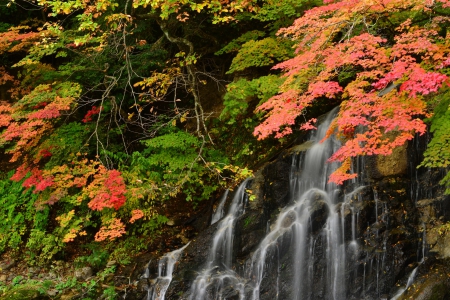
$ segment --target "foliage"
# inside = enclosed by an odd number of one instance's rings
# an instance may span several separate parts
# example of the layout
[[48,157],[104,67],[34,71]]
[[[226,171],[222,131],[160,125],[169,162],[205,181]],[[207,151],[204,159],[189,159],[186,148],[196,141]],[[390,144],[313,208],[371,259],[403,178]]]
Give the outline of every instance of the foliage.
[[226,119],[228,124],[232,124],[236,122],[236,118],[241,115],[245,115],[248,107],[248,102],[252,100],[255,96],[259,99],[261,103],[266,101],[277,93],[279,87],[285,79],[275,75],[269,75],[267,76],[263,76],[249,81],[245,79],[239,79],[238,81],[231,83],[227,86],[227,92],[224,97],[224,108],[220,116],[221,119]]
[[[115,267],[113,266],[111,267],[107,267],[98,272],[94,277],[91,277],[89,281],[77,281],[76,277],[69,277],[58,280],[58,283],[52,282],[51,286],[62,294],[66,291],[75,291],[79,294],[76,297],[83,299],[97,299],[101,297],[101,299],[116,299],[117,294],[115,293],[114,288],[107,284],[106,279],[107,277],[115,272]],[[102,297],[102,293],[105,296],[107,297]]]
[[0,285],[0,291],[2,298],[7,299],[23,299],[37,297],[41,296],[46,295],[47,290],[51,287],[52,283],[51,281],[42,281],[30,279],[25,279],[21,276],[16,276],[13,280],[11,285],[5,286]]
[[[7,178],[0,181],[0,208],[0,212],[3,217],[3,223],[0,229],[0,251],[4,251],[8,248],[18,252],[23,247],[27,237],[34,230],[43,230],[47,227],[48,219],[49,209],[36,211],[34,204],[38,197],[30,191],[25,190],[20,183],[14,182]],[[33,235],[27,239],[34,240]]]
[[[208,67],[208,57],[236,38],[230,34],[219,38],[214,47],[208,47],[217,34],[209,32],[214,24],[232,29],[235,20],[256,11],[257,1],[171,1],[69,1],[41,0],[36,2],[12,1],[0,8],[0,146],[2,152],[0,190],[0,212],[5,216],[5,225],[0,228],[0,254],[9,251],[32,264],[45,265],[57,257],[65,259],[85,250],[82,245],[95,243],[108,251],[97,251],[95,247],[77,261],[100,269],[108,256],[125,264],[137,253],[147,249],[145,242],[157,235],[169,219],[162,207],[163,202],[175,197],[188,201],[186,206],[196,207],[200,201],[210,198],[219,189],[236,184],[251,173],[247,167],[229,164],[231,155],[213,141],[207,120],[209,111],[203,111],[202,102],[208,100],[200,90],[208,80],[220,82],[217,69]],[[259,41],[266,33],[262,31],[236,42],[239,48],[248,41],[258,44],[251,47],[263,53],[261,46],[270,46],[282,54],[273,56],[270,61],[279,61],[292,49],[271,39]],[[97,296],[98,283],[90,282],[85,286],[73,285],[87,297]],[[255,95],[259,97],[267,92],[255,82]],[[115,291],[105,290],[105,297],[114,298]],[[232,31],[240,31],[238,24]]]
[[125,234],[125,227],[123,223],[122,223],[120,219],[115,218],[107,222],[106,226],[102,226],[95,236],[95,240],[100,242],[101,241],[108,239],[112,240]]
[[[144,186],[145,194],[139,194],[138,197],[146,197],[150,200],[161,199],[177,196],[176,195],[181,192],[186,195],[186,200],[191,200],[200,201],[204,199],[208,199],[213,191],[218,187],[220,181],[214,182],[213,178],[219,176],[222,171],[220,168],[205,168],[206,162],[220,161],[226,164],[226,158],[220,156],[219,152],[206,148],[200,139],[186,132],[175,129],[173,132],[151,139],[141,141],[146,147],[142,152],[134,152],[131,159],[130,166],[126,173],[128,182],[135,182],[140,186]],[[200,186],[202,191],[199,195]]]
[[[390,154],[394,148],[413,138],[415,132],[424,133],[427,127],[419,117],[428,115],[425,96],[438,91],[447,80],[447,76],[440,72],[440,68],[446,68],[448,51],[448,38],[439,35],[442,17],[430,15],[431,10],[449,6],[446,1],[438,1],[431,6],[421,1],[402,1],[390,0],[382,5],[368,1],[348,1],[328,2],[322,6],[309,10],[291,26],[280,30],[279,34],[296,42],[296,56],[273,67],[283,71],[286,80],[280,88],[280,93],[258,107],[258,111],[267,111],[265,120],[255,129],[254,134],[261,140],[273,133],[280,138],[292,132],[291,126],[295,124],[298,116],[305,114],[307,109],[323,98],[340,104],[341,108],[329,135],[336,130],[345,143],[329,160],[343,162],[340,168],[330,176],[330,180],[340,184],[347,179],[353,178],[357,175],[349,173],[351,166],[350,159],[359,155]],[[352,69],[356,71],[354,78],[347,79],[344,87],[337,81],[340,70]],[[413,19],[416,15],[430,16],[430,20],[426,25]],[[390,30],[394,33],[388,40],[384,37],[389,30],[382,27],[392,23]],[[297,85],[297,79],[305,76],[309,79],[307,84]],[[388,132],[397,132],[394,138],[387,137]],[[390,88],[389,84],[399,85],[399,90]],[[355,130],[360,127],[364,130]]]
[[87,140],[89,131],[87,127],[78,122],[71,122],[69,123],[63,124],[59,127],[55,129],[41,145],[41,149],[38,155],[44,156],[47,152],[47,157],[46,167],[51,168],[65,164],[68,160],[68,154],[73,154],[83,150],[89,150],[84,147]]
[[[283,1],[265,1],[253,18],[257,19],[261,21],[266,22],[271,21],[278,25],[277,22],[282,22],[291,21],[290,17],[300,17],[301,13],[304,9],[304,4],[309,4],[308,1],[301,1],[285,0]],[[283,24],[286,25],[291,25],[289,24]]]
[[[220,133],[219,138],[224,140],[223,144],[226,152],[231,154],[230,160],[235,164],[250,165],[256,161],[262,162],[273,154],[286,140],[270,140],[263,142],[258,142],[252,134],[253,130],[261,120],[262,113],[252,111],[257,107],[278,93],[279,87],[286,80],[276,72],[268,72],[270,67],[273,67],[276,63],[294,56],[291,40],[274,35],[281,26],[290,25],[296,16],[300,16],[305,9],[311,5],[315,5],[314,1],[297,1],[283,0],[281,1],[263,1],[257,11],[249,19],[262,21],[258,29],[246,31],[230,42],[215,54],[220,55],[227,53],[235,55],[227,74],[234,73],[234,80],[227,87],[227,91],[224,97],[224,107],[219,118],[227,124],[220,122],[212,131]],[[248,16],[244,14],[238,18],[243,21]]]
[[[28,155],[39,145],[41,139],[53,129],[54,119],[58,118],[66,111],[70,110],[73,103],[80,93],[80,86],[70,82],[64,82],[57,84],[53,84],[39,85],[29,94],[25,96],[13,105],[4,105],[0,108],[1,112],[0,118],[2,127],[6,127],[0,137],[3,145],[8,144],[14,145],[6,151],[13,154],[10,162],[15,162],[20,158],[26,162],[31,161],[33,158]],[[38,163],[42,157],[38,154],[34,158],[33,162]]]
[[106,266],[107,263],[110,255],[107,251],[103,249],[96,243],[92,243],[84,246],[84,248],[86,248],[92,252],[88,255],[81,256],[76,258],[74,262],[77,267],[81,267],[87,265],[91,266],[95,269],[100,269]]
[[64,245],[62,240],[56,236],[50,233],[37,229],[32,229],[29,237],[26,244],[27,254],[28,255],[27,259],[30,264],[37,264],[42,265],[50,261],[58,252],[62,250]]
[[[420,166],[438,168],[448,168],[450,165],[450,154],[448,150],[450,147],[450,112],[449,108],[450,102],[450,93],[447,87],[445,92],[434,99],[438,104],[436,108],[434,109],[435,113],[430,120],[431,124],[430,131],[434,134],[424,154],[424,159]],[[450,172],[444,177],[440,183],[446,186],[445,194],[450,194]]]
[[265,32],[257,30],[253,30],[247,32],[243,34],[239,37],[234,39],[221,49],[214,54],[217,55],[221,55],[226,53],[230,53],[239,52],[243,44],[244,44],[251,41],[255,41],[259,38],[265,36]]
[[255,67],[270,66],[277,62],[286,60],[292,56],[292,44],[289,40],[275,39],[271,37],[256,41],[251,40],[242,45],[240,50],[233,60],[229,72],[230,74],[235,72],[242,71],[250,67]]
[[[341,111],[328,135],[335,131],[344,144],[330,160],[342,162],[342,166],[329,180],[340,183],[351,177],[352,158],[360,155],[389,154],[393,149],[427,129],[422,119],[429,116],[434,137],[425,156],[424,166],[447,167],[447,96],[434,98],[448,82],[450,60],[447,28],[450,22],[449,1],[389,0],[380,1],[245,1],[241,0],[213,1],[104,0],[90,1],[41,0],[35,3],[10,1],[9,7],[0,7],[0,145],[4,155],[1,162],[0,211],[5,216],[5,225],[0,228],[0,252],[24,249],[28,262],[44,264],[59,255],[85,244],[95,243],[107,251],[97,251],[95,247],[78,261],[101,268],[108,257],[128,264],[130,256],[145,249],[145,241],[158,234],[170,217],[162,208],[165,201],[182,199],[195,209],[200,202],[211,197],[220,189],[234,185],[252,173],[251,168],[274,153],[287,141],[284,137],[296,129],[312,129],[316,116],[324,106],[341,105]],[[79,289],[87,297],[93,297],[99,284],[91,281]],[[217,115],[218,100],[224,100],[220,119],[212,117]],[[112,289],[104,296],[114,297]],[[280,140],[267,138],[273,135]]]

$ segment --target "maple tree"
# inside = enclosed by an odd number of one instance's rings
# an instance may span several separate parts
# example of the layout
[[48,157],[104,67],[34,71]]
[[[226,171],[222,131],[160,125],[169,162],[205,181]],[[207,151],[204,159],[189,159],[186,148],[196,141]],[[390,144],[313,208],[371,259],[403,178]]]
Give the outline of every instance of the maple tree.
[[[435,12],[450,7],[449,1],[367,1],[326,1],[324,5],[309,10],[291,26],[280,30],[277,34],[296,42],[296,57],[275,65],[273,69],[282,70],[286,79],[279,93],[258,107],[256,111],[266,111],[266,119],[255,129],[254,134],[261,140],[273,133],[279,138],[292,132],[291,126],[297,123],[298,117],[307,113],[308,109],[324,99],[340,105],[340,111],[328,135],[336,131],[343,141],[342,146],[329,160],[343,162],[340,168],[330,176],[330,181],[340,184],[357,175],[350,172],[351,158],[362,155],[389,155],[394,148],[413,138],[416,132],[423,134],[427,128],[422,118],[429,115],[426,98],[428,94],[438,92],[443,85],[448,83],[448,76],[442,71],[447,68],[450,50],[447,33],[441,31],[448,23],[448,18]],[[386,38],[389,29],[393,34]],[[426,17],[428,21],[423,21],[420,16]]]
[[107,225],[101,227],[99,232],[96,233],[95,238],[96,241],[103,241],[106,239],[110,239],[112,240],[125,234],[125,228],[123,224],[118,218],[109,221]]

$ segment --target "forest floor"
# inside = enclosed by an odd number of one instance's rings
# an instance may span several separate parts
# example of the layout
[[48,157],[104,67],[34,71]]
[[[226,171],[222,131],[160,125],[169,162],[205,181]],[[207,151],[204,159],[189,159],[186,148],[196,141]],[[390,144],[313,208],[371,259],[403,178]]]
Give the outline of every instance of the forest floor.
[[90,257],[95,259],[93,251],[88,250],[81,244],[74,244],[64,258],[53,260],[44,266],[28,265],[24,255],[19,252],[3,254],[0,258],[0,299],[60,299],[64,300],[73,299],[116,299],[117,293],[125,293],[136,288],[136,280],[143,271],[150,260],[161,257],[165,253],[178,249],[195,237],[202,228],[208,224],[213,202],[205,201],[195,207],[192,202],[187,202],[183,199],[175,198],[168,201],[162,205],[159,212],[169,218],[168,222],[149,237],[139,237],[146,243],[146,248],[138,253],[132,253],[128,259],[121,262],[113,260],[107,260],[97,266],[87,263],[80,263],[80,257]]

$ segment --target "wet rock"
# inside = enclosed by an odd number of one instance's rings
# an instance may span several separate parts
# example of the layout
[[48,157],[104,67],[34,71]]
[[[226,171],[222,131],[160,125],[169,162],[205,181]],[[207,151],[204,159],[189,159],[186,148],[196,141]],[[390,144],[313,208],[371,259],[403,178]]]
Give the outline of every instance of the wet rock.
[[[403,293],[399,300],[413,299],[416,300],[445,300],[450,299],[450,269],[449,260],[438,260],[431,256],[419,267],[419,274],[412,285]],[[393,288],[391,294],[395,294],[397,288]]]
[[0,271],[4,271],[8,270],[13,267],[15,266],[16,262],[14,259],[7,259],[9,260],[5,260],[1,262],[0,263]]
[[137,291],[141,293],[145,293],[149,288],[150,287],[150,283],[149,283],[148,279],[141,279],[137,282],[136,287]]
[[450,211],[449,207],[450,201],[450,197],[446,196],[444,197],[438,197],[431,199],[424,199],[417,201],[417,206],[420,211],[421,216],[420,217],[421,222],[425,225],[426,233],[425,232],[426,241],[430,248],[430,252],[437,255],[440,258],[446,258],[450,257],[450,238],[445,234],[440,234],[440,226],[448,222]]
[[314,235],[315,234],[320,230],[322,229],[326,222],[328,217],[329,212],[329,208],[327,203],[323,200],[317,200],[319,201],[314,201],[312,206],[311,207],[311,211],[310,213],[311,215],[310,219],[311,231]]
[[[271,224],[273,230],[277,216],[289,205],[305,200],[309,209],[308,230],[312,233],[297,242],[292,236],[291,227],[298,219],[295,211],[287,213],[281,223],[282,228],[287,234],[275,237],[271,242],[274,246],[267,248],[265,255],[271,259],[264,261],[264,274],[260,288],[260,300],[292,299],[299,286],[307,286],[306,292],[296,298],[314,300],[335,298],[330,289],[331,284],[327,279],[334,270],[330,270],[327,260],[333,252],[328,243],[330,228],[324,228],[332,208],[340,218],[330,226],[343,226],[338,246],[348,249],[342,257],[344,264],[342,274],[344,287],[337,285],[348,293],[343,299],[360,299],[371,300],[388,299],[397,283],[406,284],[408,276],[422,258],[425,249],[423,239],[423,222],[430,231],[433,226],[430,222],[442,223],[450,219],[450,201],[436,201],[437,194],[428,200],[421,200],[419,192],[413,195],[415,184],[411,179],[421,182],[420,173],[407,174],[415,169],[408,170],[408,153],[406,147],[396,149],[390,157],[373,156],[367,160],[365,165],[368,175],[365,182],[353,182],[336,195],[338,202],[346,202],[338,205],[328,204],[327,195],[314,191],[305,199],[291,199],[290,183],[291,157],[283,154],[257,172],[251,188],[257,200],[249,203],[244,214],[236,221],[233,246],[236,259],[232,268],[240,276],[246,277],[242,270],[255,262],[251,260],[258,246],[266,235]],[[180,261],[172,283],[166,295],[166,299],[188,299],[192,282],[204,266],[217,226],[210,226],[196,237],[185,251],[185,255]],[[299,257],[290,249],[294,243],[310,245],[307,250],[309,258]],[[437,299],[444,299],[439,285],[425,285],[423,290]],[[219,286],[223,296],[229,300],[239,296],[234,286]],[[437,245],[438,237],[429,235],[425,240],[438,246],[434,248],[450,249],[450,241]],[[292,280],[298,270],[309,270],[309,274],[294,284]],[[311,145],[305,144],[297,147],[290,152],[299,153],[305,151]],[[250,299],[253,291],[247,285],[244,299]],[[420,300],[431,300],[421,296],[415,294]],[[214,291],[205,291],[212,298]],[[292,263],[296,260],[306,262],[302,264]],[[437,174],[426,175],[435,179]],[[432,193],[439,190],[433,185]]]
[[262,214],[258,211],[254,211],[250,210],[237,219],[235,227],[235,237],[234,250],[238,258],[247,256],[252,252],[264,237],[266,231],[265,220]]
[[254,177],[251,183],[250,189],[255,196],[254,200],[249,202],[249,208],[253,210],[257,210],[262,208],[264,203],[264,191],[265,179],[263,173],[264,169],[260,169],[254,173]]
[[298,153],[306,151],[311,148],[314,144],[312,141],[308,141],[306,142],[301,144],[293,147],[288,150],[290,154],[298,154]]
[[276,209],[274,208],[284,207],[288,203],[289,199],[289,171],[291,167],[291,161],[290,157],[279,157],[281,158],[272,163],[267,165],[262,172],[264,176],[265,180],[264,191],[264,205],[270,209]]
[[166,299],[179,299],[178,295],[186,293],[190,288],[191,284],[198,274],[198,270],[200,270],[207,261],[208,257],[209,249],[213,237],[216,231],[217,223],[215,223],[207,228],[202,234],[192,240],[188,247],[187,247],[179,260],[171,283],[166,293]]
[[289,211],[284,217],[282,220],[281,225],[282,228],[287,228],[291,227],[291,226],[296,220],[296,215],[294,211]]
[[[384,177],[406,175],[408,170],[408,153],[407,144],[393,149],[392,154],[387,156],[383,155],[370,156],[366,158],[366,172],[369,177],[373,179],[380,179]],[[393,134],[389,134],[391,138],[394,138]]]
[[[444,235],[440,236],[438,233],[434,232],[429,234],[434,234],[436,238],[435,237],[436,242],[432,247],[431,252],[433,252],[437,253],[440,258],[449,258],[450,256],[450,236],[448,235]],[[433,241],[432,237],[430,240]]]
[[117,265],[117,262],[115,260],[111,260],[107,262],[106,268],[109,268]]
[[51,297],[55,297],[59,292],[58,290],[54,289],[51,289],[47,290],[47,295]]
[[78,280],[83,281],[87,279],[93,275],[93,272],[91,267],[83,267],[83,268],[75,270],[74,275],[77,279]]

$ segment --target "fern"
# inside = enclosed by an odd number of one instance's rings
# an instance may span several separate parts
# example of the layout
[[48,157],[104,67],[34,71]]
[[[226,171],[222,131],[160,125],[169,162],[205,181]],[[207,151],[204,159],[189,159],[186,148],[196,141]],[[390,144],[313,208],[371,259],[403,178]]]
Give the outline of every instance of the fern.
[[[436,168],[448,168],[450,164],[450,90],[447,88],[445,93],[440,94],[435,100],[438,104],[435,109],[435,115],[429,120],[431,123],[430,130],[433,134],[433,137],[429,143],[425,152],[424,153],[424,159],[418,167],[422,166]],[[450,194],[450,173],[447,173],[440,183],[446,187],[445,194]]]

